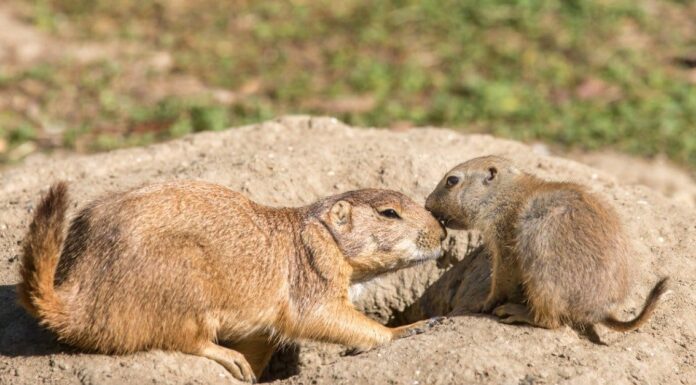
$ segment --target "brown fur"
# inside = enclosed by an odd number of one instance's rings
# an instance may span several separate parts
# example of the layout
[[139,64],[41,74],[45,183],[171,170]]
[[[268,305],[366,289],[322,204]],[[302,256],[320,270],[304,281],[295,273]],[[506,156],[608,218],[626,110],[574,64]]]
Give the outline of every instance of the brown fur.
[[660,280],[649,295],[642,311],[635,319],[625,322],[616,320],[612,314],[617,306],[623,302],[629,290],[629,261],[631,250],[616,211],[578,184],[545,181],[516,169],[508,159],[492,156],[471,159],[449,171],[427,200],[425,207],[449,227],[462,229],[473,228],[481,230],[485,245],[492,255],[491,291],[479,310],[486,312],[493,310],[505,322],[524,322],[547,328],[556,328],[565,323],[586,328],[600,322],[613,329],[624,331],[637,328],[649,318],[662,294],[666,291],[666,279]]
[[[366,350],[420,330],[422,322],[398,328],[387,328],[355,310],[347,297],[350,284],[439,256],[444,230],[428,212],[400,193],[386,190],[361,190],[327,198],[304,208],[270,208],[256,204],[240,194],[219,185],[193,181],[178,181],[148,186],[108,196],[87,205],[73,218],[63,243],[64,218],[68,203],[66,184],[55,184],[39,204],[25,242],[18,295],[23,306],[64,342],[85,350],[119,354],[151,349],[174,350],[212,358],[227,368],[236,378],[252,381],[262,372],[276,344],[303,338],[342,344]],[[379,213],[392,208],[401,218],[392,218]]]

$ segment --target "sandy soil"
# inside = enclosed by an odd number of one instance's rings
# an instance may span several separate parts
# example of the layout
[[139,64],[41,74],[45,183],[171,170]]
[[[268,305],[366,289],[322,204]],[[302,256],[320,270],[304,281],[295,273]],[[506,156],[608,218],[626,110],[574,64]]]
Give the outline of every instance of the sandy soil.
[[576,153],[569,155],[573,159],[615,175],[622,183],[644,185],[662,193],[678,203],[696,208],[696,183],[690,174],[685,170],[677,167],[663,157],[648,160],[612,152],[599,152],[597,153]]
[[[528,146],[487,136],[459,134],[441,129],[416,129],[399,132],[350,128],[331,118],[289,117],[218,133],[204,133],[168,143],[89,156],[52,157],[38,154],[0,175],[0,384],[137,384],[152,383],[197,384],[234,382],[221,366],[209,360],[176,353],[154,352],[114,357],[79,353],[58,344],[15,304],[19,245],[37,198],[54,180],[68,179],[77,206],[105,192],[171,178],[195,178],[216,182],[245,193],[255,200],[270,205],[303,205],[323,196],[355,188],[376,187],[397,189],[422,202],[446,170],[471,157],[492,153],[509,156],[529,171],[549,179],[578,181],[587,185],[616,206],[635,242],[635,285],[620,317],[627,318],[634,314],[652,285],[660,276],[672,276],[672,291],[648,325],[635,332],[622,334],[600,328],[600,335],[607,346],[593,344],[570,329],[550,330],[500,324],[489,316],[475,315],[452,318],[424,333],[357,356],[344,356],[341,347],[305,342],[276,356],[266,379],[289,384],[441,384],[458,383],[533,384],[696,384],[696,323],[694,319],[696,312],[696,211],[693,206],[641,185],[621,183],[611,174],[568,160],[538,154]],[[479,300],[488,286],[488,260],[474,233],[452,233],[453,252],[444,259],[401,272],[369,284],[355,305],[381,322],[399,323],[449,312],[454,306],[468,306]]]

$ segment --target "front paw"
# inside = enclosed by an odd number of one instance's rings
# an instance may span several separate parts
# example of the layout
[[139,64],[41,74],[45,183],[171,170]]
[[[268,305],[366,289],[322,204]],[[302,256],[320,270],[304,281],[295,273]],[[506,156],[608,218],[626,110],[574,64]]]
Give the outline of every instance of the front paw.
[[496,307],[493,312],[494,315],[500,318],[505,318],[510,316],[515,315],[527,314],[527,309],[525,305],[514,303],[509,302]]
[[422,320],[409,325],[397,328],[396,338],[403,338],[408,337],[414,335],[421,334],[425,332],[429,329],[437,325],[441,324],[445,317],[433,317],[426,320]]
[[484,301],[482,302],[475,308],[476,312],[481,313],[489,314],[497,307],[504,302],[504,298],[489,297]]
[[499,318],[499,322],[507,324],[526,323],[531,325],[535,325],[535,322],[528,309],[525,305],[521,304],[508,302],[495,308],[493,314]]
[[426,324],[428,328],[431,328],[437,325],[439,325],[443,323],[446,319],[446,317],[442,316],[436,316],[428,319]]

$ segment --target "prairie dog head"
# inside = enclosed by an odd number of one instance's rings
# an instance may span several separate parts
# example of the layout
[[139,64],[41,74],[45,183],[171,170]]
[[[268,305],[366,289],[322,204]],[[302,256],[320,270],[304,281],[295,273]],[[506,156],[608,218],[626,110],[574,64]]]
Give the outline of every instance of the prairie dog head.
[[441,242],[445,237],[445,230],[429,212],[406,196],[395,191],[374,189],[365,189],[345,193],[330,199],[323,215],[322,220],[332,233],[340,249],[353,269],[351,280],[355,282],[364,281],[380,274],[409,266],[419,262],[439,257],[442,252]]
[[519,170],[515,168],[509,159],[497,156],[485,156],[472,159],[460,164],[452,169],[446,174],[426,200],[426,208],[447,227],[455,229],[468,229],[472,227],[483,209],[492,204],[499,204],[497,197],[501,185],[514,181],[515,177],[522,174]]

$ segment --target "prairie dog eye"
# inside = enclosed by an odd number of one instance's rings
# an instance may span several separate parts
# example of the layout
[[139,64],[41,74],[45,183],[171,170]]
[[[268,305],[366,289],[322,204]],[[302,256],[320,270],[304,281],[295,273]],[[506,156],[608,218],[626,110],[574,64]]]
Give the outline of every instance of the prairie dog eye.
[[385,217],[395,219],[401,219],[400,215],[393,209],[387,209],[379,211],[379,214]]
[[452,187],[459,183],[459,177],[455,176],[450,176],[446,179],[446,183],[447,187]]

